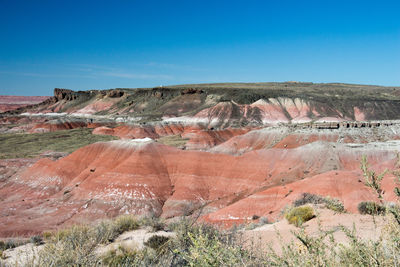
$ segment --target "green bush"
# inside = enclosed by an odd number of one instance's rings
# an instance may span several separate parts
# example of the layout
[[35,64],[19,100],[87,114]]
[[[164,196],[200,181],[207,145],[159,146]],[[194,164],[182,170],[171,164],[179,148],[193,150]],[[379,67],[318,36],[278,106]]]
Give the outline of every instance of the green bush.
[[315,217],[314,211],[312,207],[308,206],[301,206],[299,207],[295,207],[290,210],[285,214],[285,218],[287,219],[290,224],[293,224],[297,226],[300,226],[305,222]]
[[358,205],[358,211],[362,214],[377,215],[381,215],[385,214],[386,210],[386,207],[375,202],[372,202],[369,201],[365,202],[360,202]]

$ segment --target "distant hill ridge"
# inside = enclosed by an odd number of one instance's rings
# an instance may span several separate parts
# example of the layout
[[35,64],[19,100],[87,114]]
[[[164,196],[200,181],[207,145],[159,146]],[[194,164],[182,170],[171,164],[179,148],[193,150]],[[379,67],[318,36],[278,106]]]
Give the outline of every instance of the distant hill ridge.
[[156,88],[121,88],[102,90],[76,91],[58,88],[54,89],[54,97],[48,99],[42,103],[17,109],[8,114],[17,114],[25,112],[60,112],[99,115],[124,116],[135,117],[142,122],[164,120],[168,121],[201,122],[217,127],[236,126],[242,126],[250,124],[290,123],[317,121],[380,120],[389,120],[400,119],[400,87],[389,87],[369,85],[330,83],[283,82],[285,83],[233,83],[193,84],[155,87]]

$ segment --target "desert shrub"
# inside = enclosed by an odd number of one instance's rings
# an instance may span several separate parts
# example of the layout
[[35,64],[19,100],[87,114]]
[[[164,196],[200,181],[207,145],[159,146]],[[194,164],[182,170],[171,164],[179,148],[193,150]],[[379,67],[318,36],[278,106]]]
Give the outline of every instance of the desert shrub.
[[140,251],[133,250],[129,250],[123,247],[119,247],[117,250],[113,250],[109,251],[106,255],[104,255],[102,259],[102,263],[106,266],[138,266],[143,257]]
[[324,198],[325,207],[336,212],[342,213],[346,211],[343,204],[338,200],[327,197],[328,198]]
[[263,218],[262,216],[259,220],[259,224],[263,225],[268,224],[270,223],[268,219],[268,218],[263,216]]
[[38,259],[38,266],[93,266],[97,261],[97,257],[95,253],[95,249],[99,242],[93,232],[93,228],[86,226],[72,226],[72,227],[56,232],[50,242],[46,243],[42,250],[39,252]]
[[170,239],[170,238],[165,236],[159,235],[154,235],[148,239],[144,244],[144,245],[158,251],[163,250],[164,247],[165,249],[165,245]]
[[0,259],[5,259],[5,256],[2,250],[0,250]]
[[117,234],[121,234],[124,232],[138,229],[140,227],[140,223],[139,222],[135,217],[128,215],[126,216],[121,216],[114,220],[113,225],[113,229]]
[[145,217],[140,220],[140,224],[146,226],[150,226],[154,232],[166,230],[167,226],[163,220],[158,217],[154,216],[148,216],[150,217]]
[[54,236],[54,232],[46,231],[45,230],[42,234],[43,239],[45,240],[49,240]]
[[43,238],[39,235],[34,235],[36,236],[32,236],[30,239],[30,242],[34,244],[35,245],[41,245],[45,242],[43,242]]
[[362,214],[377,215],[381,215],[385,214],[386,210],[386,207],[375,202],[368,201],[366,202],[360,202],[358,205],[358,211]]
[[245,229],[248,230],[252,230],[263,225],[268,224],[269,224],[268,218],[263,216],[259,218],[258,222],[253,222],[245,226]]
[[260,216],[259,216],[255,214],[254,214],[251,219],[254,220],[256,220],[260,218]]
[[5,250],[10,249],[23,245],[27,243],[26,241],[10,239],[11,240],[4,241],[0,241],[0,250]]
[[301,206],[299,207],[295,207],[291,209],[285,214],[285,218],[287,219],[290,224],[293,224],[297,226],[300,226],[305,222],[315,217],[314,211],[312,207],[308,206]]
[[235,266],[239,266],[246,261],[245,252],[238,243],[234,243],[234,238],[230,235],[212,226],[204,224],[195,224],[193,220],[183,219],[168,226],[175,233],[177,237],[171,238],[155,235],[146,242],[146,246],[143,250],[137,251],[131,251],[121,248],[113,252],[109,252],[102,260],[105,265],[114,266]]
[[117,218],[113,220],[104,220],[97,224],[92,230],[96,240],[100,243],[106,243],[114,241],[118,236],[127,231],[135,230],[139,228],[141,224],[138,219],[132,216],[128,215],[117,217]]
[[112,242],[120,233],[119,234],[119,229],[114,228],[113,223],[114,222],[107,220],[105,220],[100,222],[96,225],[93,230],[93,234],[95,235],[95,239],[99,241],[99,243],[106,244],[104,243]]
[[293,202],[293,205],[296,207],[302,206],[306,204],[320,204],[324,203],[324,198],[318,195],[313,194],[309,193],[303,193],[300,197]]
[[240,242],[237,242],[239,235],[228,231],[223,231],[211,225],[205,224],[196,224],[192,221],[187,219],[182,219],[181,221],[171,224],[170,228],[176,233],[176,237],[172,239],[168,243],[168,251],[171,251],[170,256],[165,255],[165,258],[170,257],[170,266],[227,266],[244,265],[239,263],[245,262],[245,251],[242,247]]
[[330,242],[332,235],[327,232],[320,230],[317,235],[309,236],[302,228],[298,231],[292,233],[295,238],[296,239],[289,243],[284,243],[281,240],[281,254],[270,248],[266,256],[270,267],[271,266],[338,266],[334,264],[335,250],[331,250],[332,241]]
[[[95,250],[98,245],[110,242],[124,232],[127,231],[138,229],[140,225],[137,219],[131,216],[122,216],[112,220],[106,220],[101,222],[95,226],[78,225],[52,233],[48,232],[46,235],[47,243],[39,253],[38,258],[38,264],[41,266],[95,266],[99,260],[95,252]],[[132,257],[129,253],[124,254],[129,254],[127,258]]]
[[242,260],[245,256],[245,251],[240,248],[240,246],[233,246],[228,243],[223,242],[219,237],[219,236],[207,233],[203,233],[200,229],[200,232],[195,233],[189,232],[187,237],[190,242],[190,246],[188,246],[185,250],[181,250],[175,249],[174,252],[183,258],[187,266],[237,266],[242,264]]
[[388,171],[386,168],[382,173],[379,174],[375,171],[370,169],[370,167],[368,163],[367,158],[364,154],[361,159],[360,167],[363,173],[364,178],[365,182],[364,181],[365,185],[373,189],[376,193],[379,199],[383,198],[382,193],[383,195],[383,191],[381,187],[381,181]]
[[339,213],[345,212],[345,210],[344,206],[339,200],[328,197],[325,197],[309,193],[303,193],[300,197],[293,202],[293,206],[298,207],[307,204],[324,204],[326,208],[330,209],[336,212],[341,212]]
[[395,222],[400,226],[400,206],[395,204],[393,205],[388,205],[387,210],[386,209],[387,214],[391,214],[392,215]]

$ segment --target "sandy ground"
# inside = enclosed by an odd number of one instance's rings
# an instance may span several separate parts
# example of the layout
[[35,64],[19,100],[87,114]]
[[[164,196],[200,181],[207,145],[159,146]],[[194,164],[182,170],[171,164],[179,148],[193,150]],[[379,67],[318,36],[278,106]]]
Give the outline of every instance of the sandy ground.
[[[316,236],[320,229],[327,231],[332,231],[335,239],[338,243],[345,244],[349,242],[345,234],[341,229],[341,225],[351,230],[355,227],[357,236],[363,239],[377,240],[379,237],[386,222],[383,216],[375,216],[345,213],[336,213],[330,210],[324,209],[317,209],[317,217],[303,224],[306,233],[310,234],[312,236]],[[244,231],[243,238],[249,248],[266,249],[270,246],[277,252],[281,251],[282,244],[287,244],[294,240],[294,243],[299,242],[292,233],[301,230],[289,223],[284,219],[272,224],[267,224],[251,230]]]

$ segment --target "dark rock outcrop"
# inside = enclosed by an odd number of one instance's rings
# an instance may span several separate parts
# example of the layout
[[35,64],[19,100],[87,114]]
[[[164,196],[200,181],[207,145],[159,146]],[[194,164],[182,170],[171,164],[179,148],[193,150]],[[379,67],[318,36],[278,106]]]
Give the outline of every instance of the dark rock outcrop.
[[73,100],[77,98],[77,94],[72,90],[68,89],[64,89],[56,88],[54,90],[54,97],[55,97],[57,101],[64,100],[64,99],[68,101],[71,100]]

